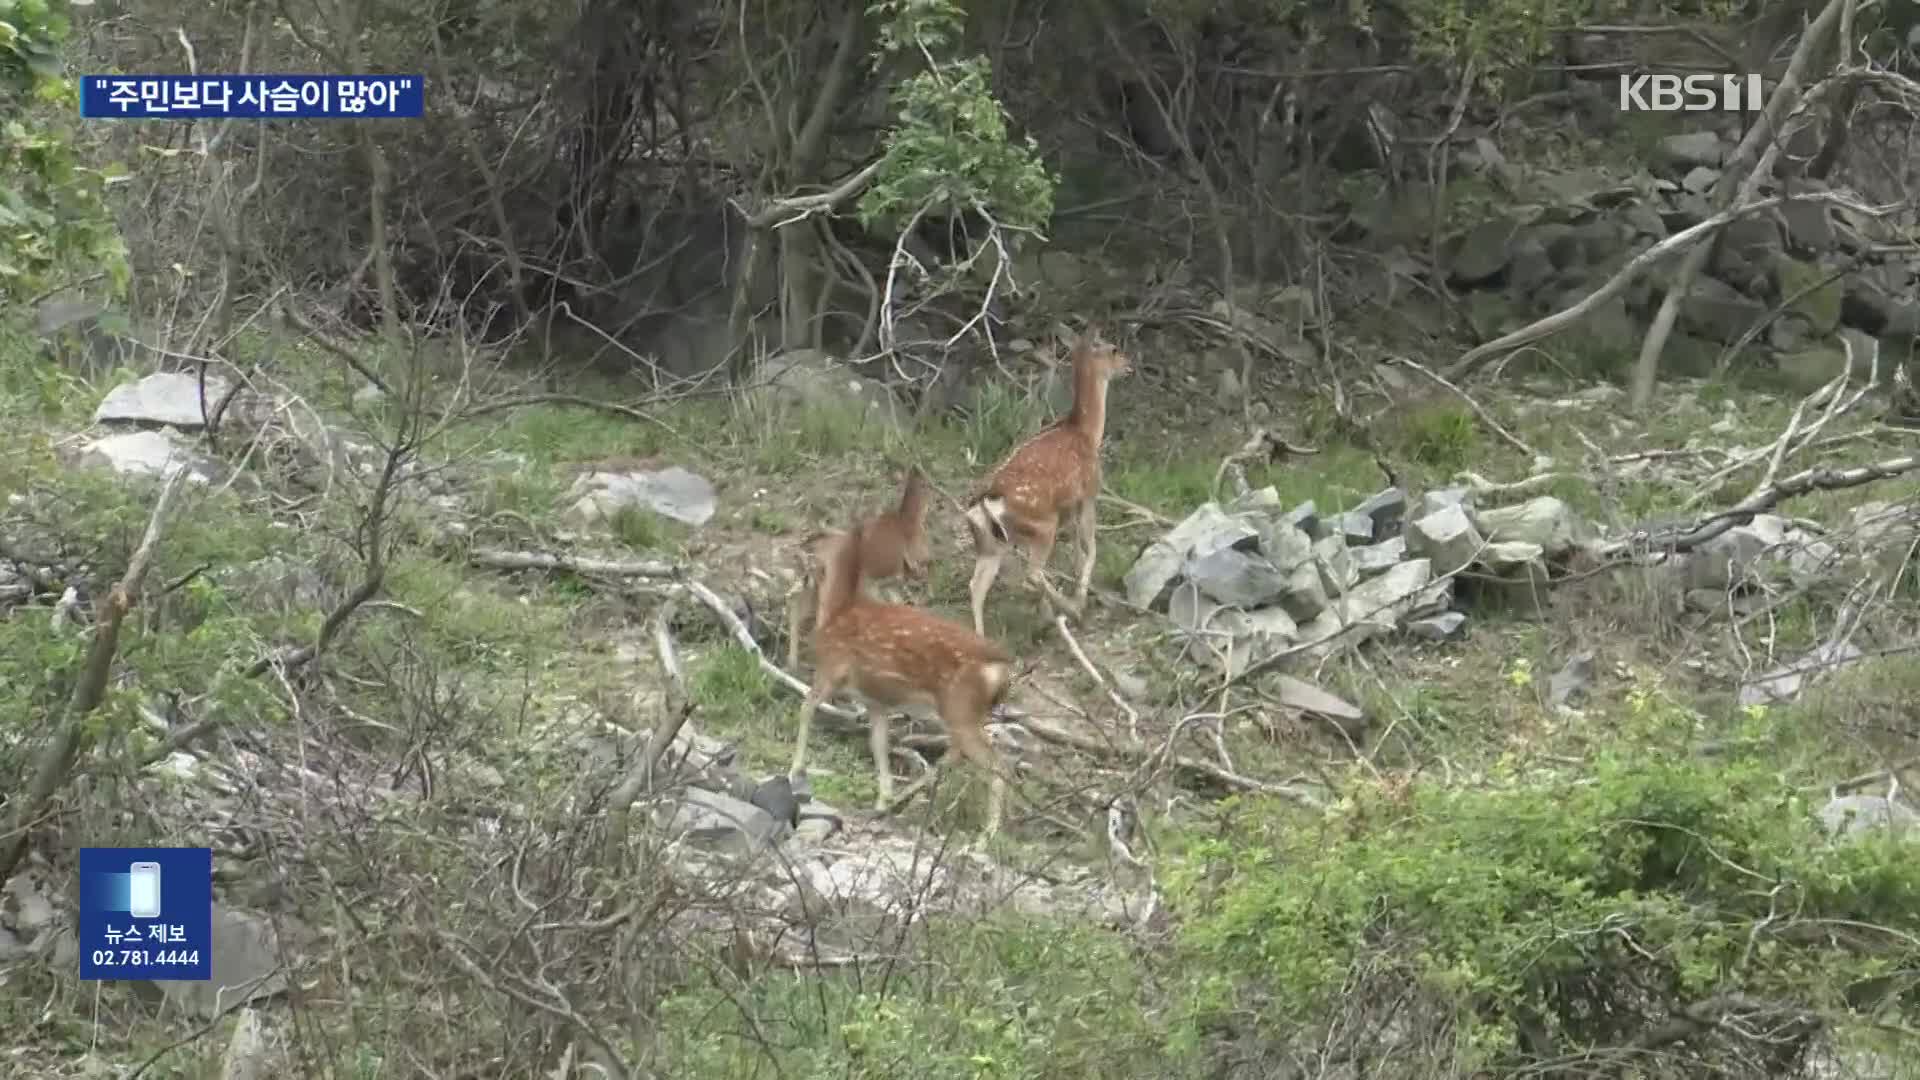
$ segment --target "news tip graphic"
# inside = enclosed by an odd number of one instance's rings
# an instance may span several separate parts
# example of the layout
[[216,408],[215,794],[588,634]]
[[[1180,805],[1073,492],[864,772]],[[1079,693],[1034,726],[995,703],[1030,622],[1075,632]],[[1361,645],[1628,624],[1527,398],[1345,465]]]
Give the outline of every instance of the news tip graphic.
[[80,81],[81,117],[88,119],[359,119],[418,118],[424,115],[424,75],[181,75],[147,74],[143,75],[83,75]]
[[210,848],[119,848],[87,847],[80,850],[80,893],[78,930],[81,980],[207,980],[211,978],[212,881]]

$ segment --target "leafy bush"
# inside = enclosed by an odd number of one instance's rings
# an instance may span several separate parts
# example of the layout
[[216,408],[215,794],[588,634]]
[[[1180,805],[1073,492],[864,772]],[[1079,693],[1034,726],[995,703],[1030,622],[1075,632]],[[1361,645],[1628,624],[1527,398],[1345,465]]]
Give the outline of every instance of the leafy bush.
[[0,290],[29,298],[47,288],[50,271],[65,263],[81,263],[103,271],[115,292],[124,289],[128,273],[125,249],[103,201],[108,174],[81,164],[68,133],[34,118],[32,105],[78,112],[74,83],[63,74],[59,50],[70,29],[64,4],[43,0],[0,0],[0,221]]
[[[1230,835],[1204,841],[1192,851],[1175,886],[1188,914],[1182,945],[1199,971],[1194,1018],[1203,1030],[1253,1036],[1276,1051],[1297,1040],[1346,1044],[1394,1063],[1391,1075],[1426,1075],[1555,1059],[1569,1064],[1611,1048],[1667,1051],[1644,1075],[1701,1075],[1708,1066],[1767,1076],[1794,1065],[1824,1018],[1912,1000],[1911,979],[1886,977],[1920,961],[1920,865],[1898,839],[1878,835],[1836,845],[1823,834],[1800,787],[1759,758],[1694,756],[1679,738],[1698,718],[1641,700],[1636,726],[1583,774],[1469,790],[1377,791],[1355,798],[1321,822],[1286,821],[1263,806],[1246,806]],[[1736,1025],[1715,1025],[1703,1011],[1768,1002],[1770,1040]]]

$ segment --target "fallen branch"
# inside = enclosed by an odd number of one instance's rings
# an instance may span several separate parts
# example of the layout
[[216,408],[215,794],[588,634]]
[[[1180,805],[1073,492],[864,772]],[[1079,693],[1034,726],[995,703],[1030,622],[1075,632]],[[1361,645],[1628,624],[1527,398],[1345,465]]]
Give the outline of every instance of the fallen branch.
[[553,553],[476,549],[468,553],[468,561],[477,567],[507,571],[539,570],[620,577],[683,578],[685,569],[673,563],[654,560],[616,560]]
[[[705,585],[695,580],[687,580],[664,588],[671,590],[683,590],[698,600],[715,615],[741,648],[751,653],[756,659],[762,671],[782,685],[803,696],[810,692],[809,685],[791,674],[769,659],[744,623],[721,597]],[[827,702],[822,702],[818,712],[844,720],[865,720],[865,711],[850,711]]]
[[86,742],[92,715],[105,698],[123,622],[135,603],[162,535],[168,511],[189,470],[179,467],[165,480],[143,534],[120,580],[96,604],[96,620],[87,656],[64,709],[56,720],[58,731],[42,751],[27,791],[15,800],[12,820],[0,838],[0,886],[7,882],[27,849],[29,830],[67,780]]
[[1139,740],[1138,714],[1094,664],[1071,632],[1064,616],[1056,615],[1054,619],[1054,627],[1082,668],[1106,694],[1127,718],[1130,738],[1135,741]]
[[1920,469],[1920,456],[1908,455],[1875,463],[1840,469],[1821,467],[1808,469],[1754,492],[1740,502],[1684,528],[1660,530],[1640,530],[1619,539],[1593,548],[1592,553],[1603,561],[1624,560],[1634,549],[1655,549],[1670,553],[1685,553],[1706,544],[1736,526],[1751,521],[1755,515],[1769,511],[1783,501],[1818,491],[1842,490],[1896,477]]
[[[1846,335],[1840,337],[1847,360],[1846,367],[1827,383],[1802,399],[1796,406],[1783,433],[1769,448],[1737,458],[1707,478],[1682,508],[1691,510],[1716,491],[1724,479],[1764,458],[1768,459],[1768,468],[1755,488],[1756,492],[1772,484],[1785,460],[1811,444],[1832,420],[1853,410],[1866,395],[1877,388],[1879,375],[1879,343],[1875,341],[1867,383],[1850,397],[1842,398],[1840,392],[1850,375],[1853,363],[1853,345]],[[1807,410],[1824,404],[1828,406],[1820,418],[1803,432],[1801,425]]]
[[605,860],[610,867],[620,865],[620,856],[628,837],[631,806],[642,794],[654,789],[657,771],[665,753],[696,708],[686,690],[684,674],[671,634],[671,620],[677,608],[677,599],[670,599],[658,607],[653,622],[653,637],[665,680],[665,697],[660,715],[649,734],[647,743],[640,757],[608,797],[608,819]]
[[[1655,263],[1707,237],[1734,221],[1782,205],[1786,199],[1773,197],[1730,208],[1651,246],[1630,261],[1604,284],[1574,305],[1471,349],[1442,372],[1450,378],[1458,379],[1495,354],[1515,349],[1561,332],[1622,291]],[[1794,201],[1835,203],[1876,217],[1882,212],[1862,206],[1834,192],[1795,193]]]

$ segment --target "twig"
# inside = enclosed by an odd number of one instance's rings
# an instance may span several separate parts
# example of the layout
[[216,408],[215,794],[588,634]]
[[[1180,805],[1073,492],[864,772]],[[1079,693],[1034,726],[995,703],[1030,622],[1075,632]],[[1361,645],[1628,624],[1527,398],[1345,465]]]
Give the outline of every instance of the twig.
[[1139,738],[1138,714],[1096,667],[1071,632],[1064,615],[1056,615],[1053,621],[1054,627],[1084,670],[1106,694],[1109,699],[1119,708],[1127,718],[1130,738],[1137,742]]
[[133,606],[162,537],[168,510],[190,471],[182,466],[166,478],[141,538],[120,580],[96,602],[96,622],[86,659],[60,717],[58,732],[42,752],[27,791],[17,799],[12,822],[0,837],[0,886],[7,882],[27,848],[29,829],[67,780],[87,738],[91,715],[104,700],[110,680],[121,627]]
[[1504,441],[1530,459],[1537,457],[1536,451],[1501,425],[1475,399],[1449,380],[1422,364],[1405,356],[1394,356],[1388,361],[1414,369],[1462,399],[1478,417]]
[[1210,499],[1218,501],[1220,492],[1220,486],[1229,468],[1258,460],[1272,464],[1287,455],[1312,456],[1320,452],[1318,448],[1293,444],[1264,428],[1257,428],[1240,447],[1223,458],[1214,475],[1210,489]]
[[389,384],[361,359],[343,345],[321,330],[299,312],[290,300],[281,306],[282,313],[294,326],[302,331],[322,349],[340,359],[356,373],[389,397],[394,395]]

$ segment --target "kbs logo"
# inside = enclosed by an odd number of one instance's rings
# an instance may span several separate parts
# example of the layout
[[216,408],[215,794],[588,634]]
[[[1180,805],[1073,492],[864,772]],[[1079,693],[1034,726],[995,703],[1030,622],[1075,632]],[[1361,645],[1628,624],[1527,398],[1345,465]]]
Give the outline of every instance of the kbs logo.
[[1619,108],[1623,111],[1758,111],[1764,107],[1762,80],[1760,74],[1728,75],[1621,74],[1619,84]]

